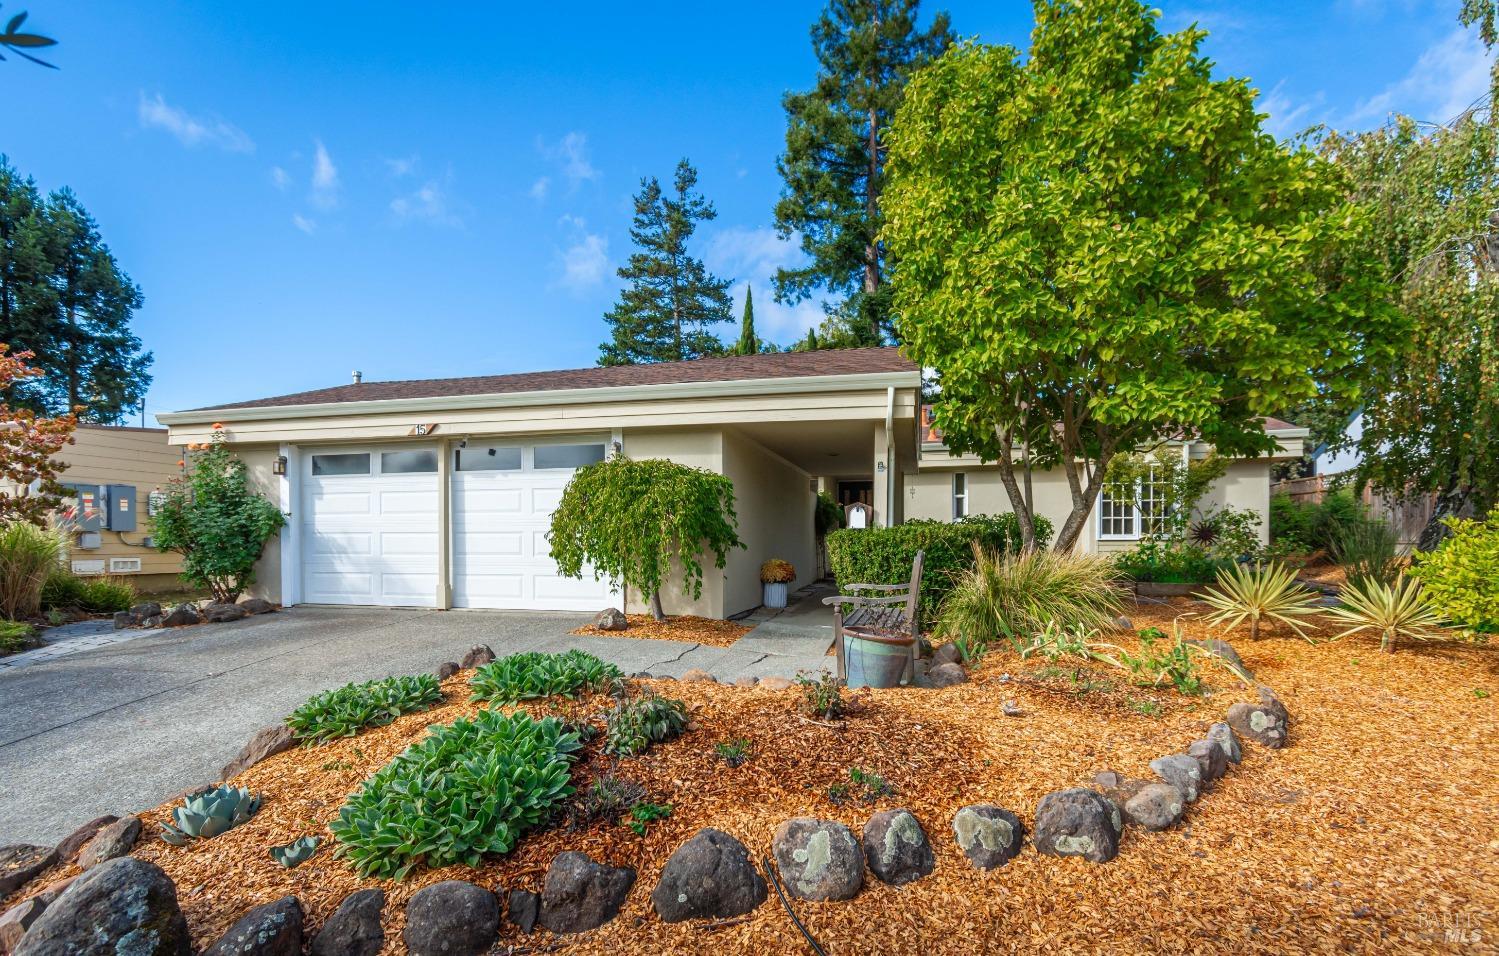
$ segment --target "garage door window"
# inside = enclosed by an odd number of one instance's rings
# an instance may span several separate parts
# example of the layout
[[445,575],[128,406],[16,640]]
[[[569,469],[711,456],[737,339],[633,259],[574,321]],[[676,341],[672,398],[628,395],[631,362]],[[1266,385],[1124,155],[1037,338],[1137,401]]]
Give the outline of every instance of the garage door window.
[[436,473],[437,469],[437,457],[435,449],[382,452],[381,457],[381,472],[386,475],[403,474]]
[[312,475],[317,476],[333,476],[366,475],[370,474],[370,455],[366,453],[345,453],[343,454],[320,454],[311,456],[312,462]]
[[459,449],[455,452],[456,470],[469,472],[478,471],[504,471],[521,469],[521,447],[507,446],[471,447]]
[[537,445],[534,450],[534,468],[539,469],[573,469],[604,460],[606,447],[602,444],[578,444],[576,445]]

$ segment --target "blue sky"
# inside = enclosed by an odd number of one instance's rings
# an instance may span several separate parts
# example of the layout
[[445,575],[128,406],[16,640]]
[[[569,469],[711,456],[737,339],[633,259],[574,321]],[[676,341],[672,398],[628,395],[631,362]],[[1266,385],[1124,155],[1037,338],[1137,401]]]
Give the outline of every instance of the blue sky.
[[[51,72],[12,58],[0,64],[0,151],[45,189],[72,186],[145,296],[137,330],[157,358],[147,414],[337,384],[359,368],[370,381],[593,365],[629,243],[630,197],[643,174],[667,178],[678,157],[690,156],[721,215],[701,231],[698,249],[720,275],[753,285],[761,333],[786,344],[822,317],[817,303],[780,307],[771,301],[769,275],[797,254],[770,229],[784,125],[780,94],[809,85],[816,67],[807,36],[819,2],[728,5],[662,2],[542,4],[102,2],[78,0],[0,0],[3,18],[29,9],[28,27],[58,38]],[[1458,0],[1336,0],[1324,3],[1163,3],[1167,29],[1196,21],[1213,33],[1206,47],[1224,74],[1250,77],[1277,134],[1322,121],[1350,129],[1378,125],[1392,109],[1436,120],[1451,116],[1486,89],[1487,59],[1476,39],[1456,24]],[[1032,20],[1030,3],[957,0],[946,5],[959,35],[1025,47]]]

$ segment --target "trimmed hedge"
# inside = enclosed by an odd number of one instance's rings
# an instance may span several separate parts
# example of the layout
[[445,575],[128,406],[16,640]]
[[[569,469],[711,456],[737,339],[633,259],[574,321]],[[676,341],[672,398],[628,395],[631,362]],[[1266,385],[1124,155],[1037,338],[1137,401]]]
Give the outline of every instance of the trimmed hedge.
[[[908,583],[916,552],[925,551],[919,618],[923,628],[935,621],[939,606],[954,586],[958,576],[975,565],[974,542],[989,551],[1017,553],[1023,544],[1017,520],[1011,512],[997,515],[970,516],[953,523],[917,519],[892,527],[838,530],[827,536],[830,567],[841,592],[853,583],[882,584]],[[1038,514],[1035,520],[1038,546],[1046,547],[1053,532],[1049,521]]]

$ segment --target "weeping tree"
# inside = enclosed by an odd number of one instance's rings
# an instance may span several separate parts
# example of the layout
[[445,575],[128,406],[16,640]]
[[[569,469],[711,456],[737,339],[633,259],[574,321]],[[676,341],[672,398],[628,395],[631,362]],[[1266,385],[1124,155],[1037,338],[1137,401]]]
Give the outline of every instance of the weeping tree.
[[695,600],[701,597],[704,556],[711,555],[716,568],[724,569],[729,550],[744,547],[738,536],[732,481],[725,476],[665,460],[649,459],[637,461],[619,455],[577,470],[553,513],[547,537],[560,574],[580,579],[589,570],[597,581],[608,578],[618,586],[636,589],[648,599],[654,619],[665,620],[660,591],[675,567],[679,571],[683,593]]
[[1328,272],[1330,258],[1367,229],[1340,169],[1306,148],[1286,148],[1262,130],[1253,90],[1244,79],[1215,79],[1195,27],[1167,36],[1157,30],[1158,13],[1137,1],[1038,0],[1030,55],[1005,47],[962,44],[913,77],[890,130],[882,237],[899,265],[892,280],[898,334],[912,360],[935,370],[935,417],[950,448],[995,461],[1028,546],[1034,546],[1035,503],[1024,478],[1034,469],[1059,467],[1069,488],[1072,509],[1056,534],[1057,551],[1075,547],[1115,457],[1182,435],[1208,442],[1230,457],[1273,451],[1261,417],[1325,391],[1345,396],[1359,389],[1371,360],[1385,354],[1399,322],[1376,271],[1350,259],[1341,273]]

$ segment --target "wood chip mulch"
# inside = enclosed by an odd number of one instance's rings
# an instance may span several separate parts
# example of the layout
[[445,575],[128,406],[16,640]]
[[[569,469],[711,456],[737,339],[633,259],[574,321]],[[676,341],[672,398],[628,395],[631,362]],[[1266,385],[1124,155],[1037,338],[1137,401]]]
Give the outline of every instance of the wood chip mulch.
[[[936,850],[935,874],[899,889],[873,881],[850,903],[796,903],[797,913],[828,953],[960,954],[1025,952],[1192,953],[1496,952],[1499,918],[1499,651],[1453,642],[1380,652],[1374,642],[1352,639],[1312,646],[1290,635],[1251,641],[1242,633],[1228,635],[1259,679],[1276,690],[1292,712],[1291,746],[1275,753],[1246,742],[1244,761],[1190,810],[1184,825],[1164,833],[1127,830],[1118,860],[1102,865],[1025,853],[1001,869],[983,873],[970,867],[953,842],[949,821],[962,805],[987,801],[1014,810],[1029,825],[1044,793],[1083,783],[1103,768],[1143,777],[1151,758],[1183,748],[1250,692],[1227,681],[1204,699],[1130,687],[1117,672],[1062,677],[998,650],[978,666],[970,682],[944,691],[860,691],[849,719],[831,727],[796,716],[797,689],[776,692],[703,683],[641,682],[689,704],[694,725],[683,737],[634,760],[612,761],[591,753],[574,775],[580,786],[606,768],[635,779],[675,812],[639,838],[615,823],[533,833],[511,854],[475,870],[460,866],[420,873],[401,884],[358,879],[326,844],[308,864],[286,871],[268,858],[267,847],[325,829],[346,794],[434,724],[472,713],[463,673],[445,683],[445,704],[353,738],[278,755],[235,779],[266,797],[259,815],[226,835],[180,849],[146,837],[135,853],[160,864],[174,879],[198,945],[208,945],[250,907],[292,893],[299,897],[314,931],[349,892],[377,884],[388,892],[386,953],[399,953],[404,905],[418,888],[448,878],[538,891],[548,862],[562,849],[582,850],[602,862],[635,867],[640,875],[618,920],[577,937],[525,936],[506,923],[498,952],[790,954],[810,951],[774,896],[747,918],[718,924],[663,924],[647,899],[669,854],[702,826],[718,827],[745,841],[759,862],[778,823],[800,814],[840,820],[858,832],[876,809],[907,806],[923,824]],[[854,766],[884,776],[896,793],[870,803],[834,801],[827,790]],[[1187,603],[1136,608],[1133,624],[1165,629]],[[714,757],[714,743],[749,739],[750,760],[732,769]],[[532,707],[532,712],[596,713],[603,699]],[[148,834],[168,815],[165,806],[145,814]],[[1197,619],[1188,618],[1189,636],[1208,634]],[[1149,717],[1135,708],[1145,698],[1158,703]],[[1020,717],[1002,716],[1005,700],[1018,704]]]
[[703,644],[715,647],[729,647],[750,630],[751,626],[729,621],[686,615],[669,617],[664,621],[657,621],[649,614],[631,614],[626,616],[630,627],[623,631],[607,631],[588,625],[572,630],[572,634],[602,637],[665,640]]

